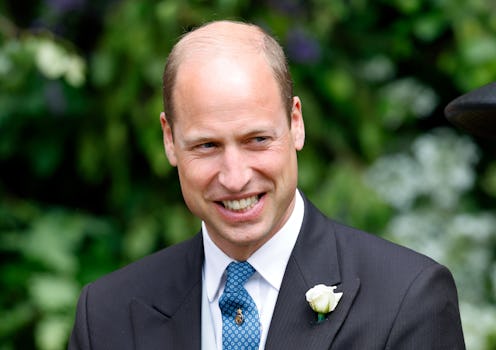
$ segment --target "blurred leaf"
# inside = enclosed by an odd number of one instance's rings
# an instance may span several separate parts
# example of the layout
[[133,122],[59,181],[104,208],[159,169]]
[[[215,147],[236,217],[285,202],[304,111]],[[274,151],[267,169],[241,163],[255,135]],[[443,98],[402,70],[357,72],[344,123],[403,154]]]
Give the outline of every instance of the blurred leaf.
[[432,41],[438,38],[446,28],[447,23],[445,17],[440,13],[432,12],[418,18],[414,25],[414,31],[417,37],[424,41]]
[[22,328],[27,324],[32,321],[35,316],[35,311],[32,305],[27,302],[19,303],[14,306],[14,307],[7,310],[2,310],[2,316],[0,319],[0,339],[4,339],[9,335],[15,333],[18,329]]
[[68,317],[62,317],[52,316],[41,320],[38,324],[36,330],[36,342],[40,350],[60,350],[65,349],[67,340],[71,329]]
[[490,195],[496,198],[496,163],[492,163],[486,171],[481,180],[482,180],[483,187],[486,192]]
[[327,215],[340,221],[356,227],[366,227],[373,232],[377,232],[387,221],[390,211],[385,202],[378,198],[371,189],[368,188],[363,181],[361,172],[357,170],[355,165],[343,162],[327,167],[327,174],[322,180],[321,184],[315,190],[312,197],[317,206],[323,210]]
[[167,219],[163,233],[165,234],[165,240],[170,244],[178,243],[188,238],[200,230],[200,223],[198,219],[192,216],[192,214],[182,205],[177,205],[173,206],[168,206],[164,214]]
[[157,228],[157,223],[151,217],[141,216],[134,219],[134,222],[130,224],[129,230],[126,234],[124,241],[124,252],[131,260],[135,260],[144,256],[152,252],[155,245],[155,241]]
[[72,279],[46,274],[37,274],[32,277],[29,282],[30,294],[34,303],[43,311],[54,311],[68,309],[72,309],[74,306],[78,296],[80,287]]
[[339,101],[348,100],[355,91],[353,79],[351,77],[346,71],[342,70],[330,70],[325,77],[325,81],[328,92],[330,97]]

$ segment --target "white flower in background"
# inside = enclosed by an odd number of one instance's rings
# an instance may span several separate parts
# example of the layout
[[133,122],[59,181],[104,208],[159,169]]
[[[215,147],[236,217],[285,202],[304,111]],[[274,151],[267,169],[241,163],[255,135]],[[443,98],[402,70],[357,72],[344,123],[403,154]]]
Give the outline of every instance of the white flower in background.
[[43,38],[41,39],[33,38],[31,44],[34,50],[34,58],[37,67],[43,75],[50,79],[58,79],[64,77],[69,84],[76,87],[82,85],[85,80],[85,70],[86,68],[84,60],[79,56],[69,52],[62,46],[51,40]]
[[439,129],[430,134],[423,135],[416,139],[411,148],[413,154],[398,154],[382,157],[370,168],[366,176],[367,183],[378,192],[381,197],[397,209],[404,211],[410,209],[416,199],[420,197],[428,198],[435,204],[445,208],[451,208],[457,205],[458,200],[462,193],[471,188],[475,180],[475,172],[473,167],[478,158],[477,148],[468,138],[456,136],[454,132],[449,130]]
[[418,118],[428,117],[436,107],[438,103],[438,96],[432,88],[423,84],[416,79],[411,77],[393,81],[385,86],[379,91],[381,102],[385,107],[383,118],[385,124],[391,128],[396,128],[402,124],[411,115]]
[[412,146],[413,156],[420,165],[422,182],[423,186],[422,191],[423,194],[430,197],[435,203],[442,207],[448,208],[456,206],[460,195],[472,187],[475,180],[475,172],[473,168],[479,157],[475,145],[470,141],[468,137],[457,137],[453,131],[445,129],[438,129],[432,133],[421,136],[416,140]]
[[85,79],[85,63],[83,59],[75,55],[71,55],[67,61],[66,71],[65,73],[65,77],[69,84],[73,86],[80,86],[84,83]]
[[460,313],[462,317],[462,325],[467,349],[473,349],[488,350],[487,335],[489,334],[495,337],[496,333],[495,329],[496,321],[496,308],[492,305],[476,305],[472,302],[460,302]]
[[411,176],[419,173],[419,164],[414,161],[410,156],[403,154],[398,154],[390,156],[382,157],[368,170],[365,181],[387,202],[397,209],[404,210],[409,209],[420,191],[421,183],[421,179],[417,176]]
[[65,51],[59,46],[52,41],[47,40],[39,40],[35,54],[35,61],[38,68],[42,74],[51,79],[57,79],[63,76],[66,70],[67,56]]

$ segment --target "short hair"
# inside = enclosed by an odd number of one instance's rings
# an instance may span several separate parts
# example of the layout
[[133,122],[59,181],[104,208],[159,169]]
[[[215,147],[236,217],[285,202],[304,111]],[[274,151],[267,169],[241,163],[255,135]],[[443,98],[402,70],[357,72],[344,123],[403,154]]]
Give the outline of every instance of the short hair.
[[[164,111],[169,124],[172,129],[175,117],[173,94],[178,70],[181,63],[187,55],[186,50],[190,49],[192,50],[201,48],[209,50],[215,47],[226,46],[234,48],[244,45],[263,53],[273,73],[280,90],[282,102],[286,110],[289,123],[292,110],[293,98],[293,83],[288,64],[284,51],[278,41],[257,25],[234,21],[215,21],[203,25],[186,34],[175,44],[168,57],[163,74],[163,95]],[[209,35],[198,38],[194,38],[196,33],[202,29],[210,25],[220,22],[242,25],[252,30],[255,35],[260,40],[247,40],[241,45],[238,37],[227,35]]]

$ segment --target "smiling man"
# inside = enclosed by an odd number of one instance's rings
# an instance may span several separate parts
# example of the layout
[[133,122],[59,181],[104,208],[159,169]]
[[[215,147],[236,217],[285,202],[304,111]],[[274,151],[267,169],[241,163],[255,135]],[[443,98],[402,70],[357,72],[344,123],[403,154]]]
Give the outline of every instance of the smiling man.
[[[297,181],[297,169],[296,150],[303,148],[304,132],[300,101],[297,97],[292,97],[289,115],[282,99],[280,89],[264,54],[260,52],[263,42],[246,42],[245,31],[230,30],[227,44],[223,39],[204,48],[191,57],[177,58],[182,61],[176,73],[175,89],[172,93],[173,116],[161,115],[166,153],[171,165],[177,166],[183,195],[190,210],[204,221],[211,240],[228,255],[238,260],[246,260],[281,228],[293,211]],[[197,31],[181,47],[181,51],[193,50],[197,41],[207,40],[211,32]],[[220,30],[228,30],[229,24],[217,24]]]
[[[167,159],[177,169],[184,199],[189,209],[202,220],[202,230],[190,240],[165,249],[106,276],[85,287],[79,300],[76,321],[69,345],[70,349],[414,349],[464,349],[456,289],[449,271],[429,258],[361,231],[344,226],[325,217],[297,189],[297,152],[303,148],[305,136],[301,100],[293,95],[291,79],[282,49],[275,40],[256,26],[237,22],[220,21],[207,24],[187,34],[178,42],[169,56],[164,75],[164,111],[160,116]],[[329,286],[317,298],[334,302],[318,317],[305,298],[306,292],[319,283]]]

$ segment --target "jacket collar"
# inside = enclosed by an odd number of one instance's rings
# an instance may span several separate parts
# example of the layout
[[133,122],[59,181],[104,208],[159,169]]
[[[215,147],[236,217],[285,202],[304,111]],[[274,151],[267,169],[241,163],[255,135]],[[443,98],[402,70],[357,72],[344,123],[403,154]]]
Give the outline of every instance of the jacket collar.
[[200,349],[201,338],[201,302],[202,282],[203,246],[201,234],[197,234],[194,238],[182,244],[180,248],[186,252],[186,262],[172,265],[170,261],[163,262],[167,269],[167,284],[157,284],[159,287],[151,293],[152,297],[134,297],[130,303],[130,308],[134,337],[134,348],[139,350],[168,349]]
[[[328,349],[349,312],[350,308],[359,289],[360,283],[359,279],[353,275],[342,279],[338,258],[338,249],[332,222],[322,215],[309,201],[305,199],[305,215],[301,231],[287,266],[273,315],[266,344],[266,349],[286,349],[290,348],[301,349],[307,348],[314,349]],[[305,294],[311,287],[322,283],[330,286],[337,285],[337,292],[343,292],[343,297],[335,310],[328,315],[328,319],[320,323],[316,324],[316,314],[309,306],[305,298]]]

